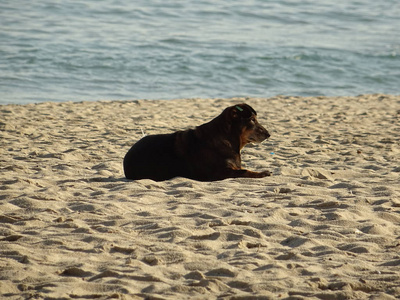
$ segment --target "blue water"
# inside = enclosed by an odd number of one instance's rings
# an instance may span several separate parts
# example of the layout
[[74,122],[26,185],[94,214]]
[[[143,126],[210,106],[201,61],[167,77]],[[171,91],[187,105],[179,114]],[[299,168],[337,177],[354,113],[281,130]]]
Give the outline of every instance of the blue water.
[[250,0],[246,1],[224,0],[182,0],[178,1],[150,0],[55,1],[51,0],[17,1],[0,0],[0,104],[51,101],[76,101],[108,99],[169,99],[178,98],[252,96],[269,97],[277,94],[306,96],[329,95],[355,95],[369,93],[400,94],[400,0],[394,0],[298,0]]

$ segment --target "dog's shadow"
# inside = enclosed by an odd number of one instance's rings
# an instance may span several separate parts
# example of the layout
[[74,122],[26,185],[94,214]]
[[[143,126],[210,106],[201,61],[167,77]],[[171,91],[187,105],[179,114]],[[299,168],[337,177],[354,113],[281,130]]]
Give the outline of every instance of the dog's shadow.
[[84,182],[88,183],[97,182],[110,183],[114,183],[121,182],[119,183],[126,182],[130,182],[133,180],[129,180],[123,177],[118,178],[112,177],[93,177],[91,178],[86,178],[72,179],[60,180],[56,182],[58,183],[56,184],[61,185],[69,183]]

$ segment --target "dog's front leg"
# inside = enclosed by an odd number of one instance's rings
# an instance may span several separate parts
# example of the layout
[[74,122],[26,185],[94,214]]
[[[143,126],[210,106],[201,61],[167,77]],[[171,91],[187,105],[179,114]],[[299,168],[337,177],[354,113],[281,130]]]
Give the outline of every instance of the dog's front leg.
[[238,178],[242,177],[247,178],[260,178],[268,176],[270,176],[273,174],[269,171],[258,172],[250,171],[245,169],[241,169],[237,170],[232,169],[229,173],[230,173],[228,177],[233,178]]

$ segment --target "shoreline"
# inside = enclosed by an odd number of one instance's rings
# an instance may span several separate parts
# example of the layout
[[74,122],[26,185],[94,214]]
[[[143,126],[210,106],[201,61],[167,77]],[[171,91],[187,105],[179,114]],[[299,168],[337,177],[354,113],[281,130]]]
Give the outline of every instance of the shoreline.
[[[400,96],[376,94],[344,97],[304,97],[278,96],[270,98],[257,98],[95,101],[0,105],[0,266],[1,270],[0,295],[12,299],[35,297],[93,298],[178,299],[248,299],[257,296],[274,299],[394,299],[400,295],[399,251],[400,247]],[[259,145],[247,145],[242,151],[243,166],[255,171],[271,170],[274,176],[260,179],[230,179],[208,183],[179,178],[163,182],[154,182],[150,180],[128,181],[123,176],[122,159],[132,144],[146,134],[167,133],[200,125],[218,115],[228,106],[240,102],[248,102],[257,112],[259,121],[271,134],[270,139]]]

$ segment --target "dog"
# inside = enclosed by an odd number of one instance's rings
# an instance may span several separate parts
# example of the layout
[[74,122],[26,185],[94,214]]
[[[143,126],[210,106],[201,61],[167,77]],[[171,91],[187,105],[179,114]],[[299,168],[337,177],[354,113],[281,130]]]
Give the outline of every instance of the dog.
[[226,108],[221,114],[209,122],[195,128],[168,134],[162,134],[145,136],[132,146],[125,156],[123,162],[124,171],[126,178],[134,180],[149,179],[156,181],[162,181],[171,179],[175,177],[183,177],[200,181],[214,181],[226,179],[243,177],[252,178],[260,178],[271,175],[270,171],[254,172],[241,168],[241,150],[247,143],[260,143],[271,136],[268,131],[258,123],[256,111],[250,106],[244,103]]

